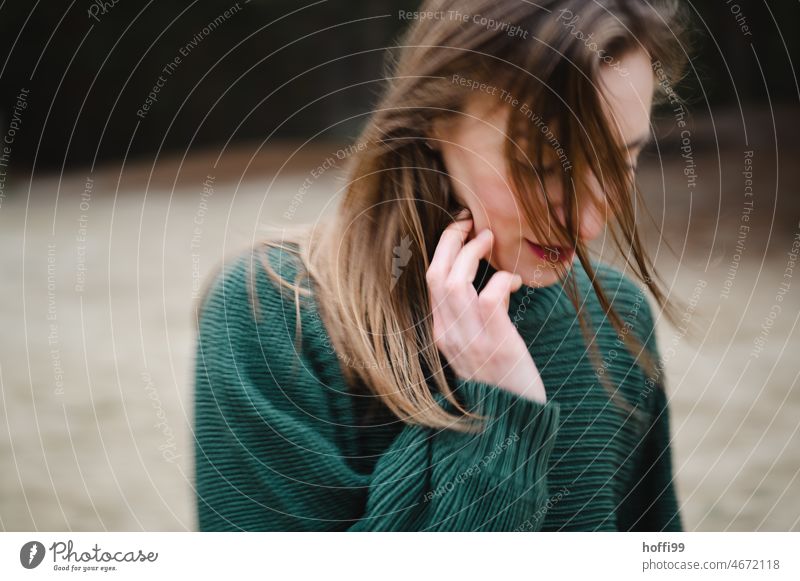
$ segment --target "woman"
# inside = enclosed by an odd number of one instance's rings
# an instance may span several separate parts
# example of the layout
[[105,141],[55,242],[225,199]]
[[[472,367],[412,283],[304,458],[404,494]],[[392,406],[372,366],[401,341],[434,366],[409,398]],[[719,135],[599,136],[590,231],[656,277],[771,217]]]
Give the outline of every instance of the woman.
[[661,307],[668,307],[636,232],[634,169],[650,130],[650,111],[656,89],[654,65],[675,78],[682,65],[674,11],[637,2],[581,0],[532,3],[515,0],[435,0],[422,6],[401,45],[383,96],[352,153],[347,186],[335,217],[286,242],[268,241],[243,254],[212,281],[200,312],[195,402],[197,498],[200,530],[681,530],[681,521],[672,480],[668,410],[649,304],[639,287],[617,270],[590,260],[585,246],[608,226],[613,238]]

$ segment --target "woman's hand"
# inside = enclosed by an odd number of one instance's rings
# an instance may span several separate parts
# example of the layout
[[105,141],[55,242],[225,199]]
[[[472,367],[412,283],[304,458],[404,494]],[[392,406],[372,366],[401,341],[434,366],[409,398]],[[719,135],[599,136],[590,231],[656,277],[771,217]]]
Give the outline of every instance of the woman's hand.
[[473,225],[472,219],[456,221],[445,229],[438,243],[426,276],[432,303],[434,341],[458,376],[493,384],[529,399],[546,403],[546,393],[538,370],[525,343],[508,315],[509,294],[521,288],[522,280],[520,276],[506,271],[497,271],[478,295],[473,285],[480,259],[488,255],[493,243],[493,234],[487,229],[465,244]]

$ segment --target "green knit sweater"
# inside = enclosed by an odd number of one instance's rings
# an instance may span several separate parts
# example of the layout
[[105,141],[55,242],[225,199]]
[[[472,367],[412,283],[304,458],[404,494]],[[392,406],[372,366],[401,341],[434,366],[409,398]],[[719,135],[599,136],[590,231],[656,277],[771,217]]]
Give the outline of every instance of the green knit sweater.
[[[200,314],[196,359],[194,404],[196,494],[200,530],[396,530],[441,531],[682,530],[672,477],[668,409],[664,389],[638,366],[603,313],[579,260],[573,266],[585,308],[603,358],[599,367],[590,358],[573,305],[561,284],[540,288],[523,286],[511,296],[509,311],[540,370],[549,401],[542,405],[481,381],[453,379],[459,400],[476,412],[489,415],[484,432],[472,434],[407,425],[386,412],[369,414],[374,398],[346,387],[341,370],[347,362],[335,353],[313,300],[305,300],[300,311],[303,334],[298,350],[295,345],[296,313],[292,298],[280,292],[251,251],[237,256],[214,278]],[[658,358],[652,318],[646,298],[637,286],[615,269],[597,263],[597,274],[628,330],[637,334]],[[270,249],[267,258],[286,279],[293,280],[299,266],[290,251]],[[619,394],[644,413],[645,422],[638,422],[611,399],[598,377],[608,375]],[[249,272],[253,272],[260,313],[256,319],[249,297]],[[494,269],[483,260],[475,285],[481,289]]]

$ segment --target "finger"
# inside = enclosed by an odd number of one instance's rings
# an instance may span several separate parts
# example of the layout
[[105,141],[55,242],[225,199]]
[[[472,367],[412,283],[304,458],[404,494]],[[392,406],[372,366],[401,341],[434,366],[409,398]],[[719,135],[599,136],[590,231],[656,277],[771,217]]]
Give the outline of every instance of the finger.
[[439,305],[431,296],[432,328],[432,338],[435,345],[443,352],[445,351],[444,336],[444,329],[442,313]]
[[453,219],[456,221],[458,221],[472,218],[471,211],[467,207],[463,208],[458,212],[456,214]]
[[447,296],[447,312],[461,336],[470,341],[483,331],[484,325],[477,303],[478,297],[472,283],[475,278],[480,259],[490,252],[492,241],[492,233],[488,230],[484,230],[474,239],[466,243],[459,253],[444,286]]
[[[444,231],[436,250],[427,274],[433,305],[432,310],[437,314],[434,323],[437,327],[437,336],[451,345],[458,345],[458,351],[467,347],[482,330],[482,322],[476,304],[477,294],[469,284],[456,289],[449,286],[449,276],[453,263],[463,249],[465,239],[472,229],[472,220],[468,218],[453,223]],[[457,357],[458,353],[452,355]]]
[[483,326],[480,313],[476,303],[478,297],[472,288],[473,298],[464,304],[471,305],[460,309],[454,308],[451,297],[446,295],[442,300],[436,301],[431,295],[433,327],[432,334],[435,344],[449,362],[457,361],[463,351],[469,348],[473,340],[480,335]]
[[473,225],[471,218],[454,222],[445,228],[440,237],[426,275],[429,284],[442,285],[447,278],[454,262],[463,245],[466,238]]
[[519,275],[504,271],[498,271],[491,278],[482,291],[478,298],[478,303],[485,331],[494,337],[500,337],[509,332],[510,319],[508,313],[510,294],[520,288],[522,284],[522,279]]
[[461,284],[465,285],[470,284],[474,281],[476,275],[480,260],[488,254],[492,247],[494,238],[493,234],[490,230],[486,229],[478,234],[474,239],[466,243],[458,254],[448,276],[448,286],[452,288]]
[[471,224],[465,224],[463,218],[460,224],[451,224],[442,234],[426,276],[428,282],[433,326],[432,332],[434,341],[437,346],[447,357],[451,356],[447,345],[458,343],[460,335],[450,307],[448,294],[445,288],[446,275],[453,261],[448,256],[453,252],[447,249],[448,245],[454,246],[456,255],[461,248],[466,228],[471,228]]
[[465,244],[457,255],[443,287],[447,297],[447,309],[452,319],[456,320],[465,336],[471,337],[480,332],[483,326],[476,304],[477,294],[473,285],[480,259],[490,251],[492,242],[492,233],[488,230],[484,230],[473,239]]

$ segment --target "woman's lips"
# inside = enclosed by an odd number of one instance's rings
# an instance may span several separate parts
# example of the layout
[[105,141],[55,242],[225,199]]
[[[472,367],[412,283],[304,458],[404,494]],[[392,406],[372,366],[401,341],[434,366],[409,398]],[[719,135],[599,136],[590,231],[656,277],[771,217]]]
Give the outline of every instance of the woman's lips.
[[575,250],[571,248],[564,248],[552,246],[541,246],[526,239],[526,241],[537,256],[542,259],[551,262],[565,262],[571,260]]

